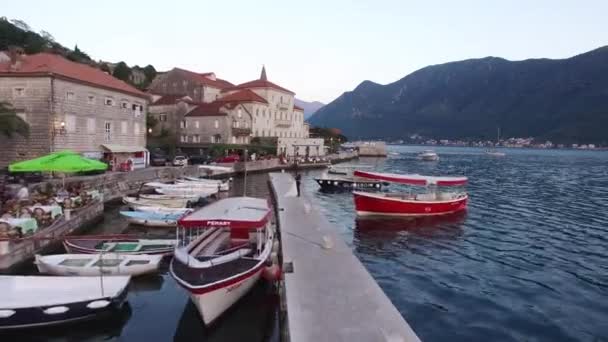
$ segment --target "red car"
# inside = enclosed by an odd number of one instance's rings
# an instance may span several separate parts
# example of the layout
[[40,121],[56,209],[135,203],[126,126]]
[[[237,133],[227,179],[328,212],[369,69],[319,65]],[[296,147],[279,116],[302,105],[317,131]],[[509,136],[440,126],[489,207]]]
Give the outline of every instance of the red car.
[[240,161],[240,156],[238,155],[232,154],[234,155],[230,155],[223,157],[221,157],[217,159],[216,160],[217,163],[232,163]]

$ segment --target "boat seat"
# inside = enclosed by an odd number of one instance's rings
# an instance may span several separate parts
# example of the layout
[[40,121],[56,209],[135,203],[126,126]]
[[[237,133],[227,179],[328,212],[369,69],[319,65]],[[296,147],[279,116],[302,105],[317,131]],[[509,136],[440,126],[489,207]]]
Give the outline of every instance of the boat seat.
[[204,256],[216,254],[218,250],[229,244],[230,240],[230,232],[221,230],[217,233],[213,234],[206,242],[201,244],[198,248],[190,254],[196,256],[200,255]]
[[[211,241],[215,239],[218,235],[222,233],[222,229],[218,228],[214,228],[216,229],[209,229],[204,232],[197,238],[190,243],[194,244],[198,243],[195,248],[191,249],[189,253],[189,254],[194,255],[196,256],[201,254],[201,250]],[[201,239],[206,240],[208,240],[200,243],[197,242],[201,240]]]
[[426,194],[417,194],[415,198],[416,200],[421,201],[432,201],[437,200],[437,197],[435,193],[428,193]]

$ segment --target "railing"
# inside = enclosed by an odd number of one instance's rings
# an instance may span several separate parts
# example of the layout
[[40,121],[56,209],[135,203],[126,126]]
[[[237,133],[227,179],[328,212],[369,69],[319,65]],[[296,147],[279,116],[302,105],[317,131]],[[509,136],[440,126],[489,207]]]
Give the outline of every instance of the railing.
[[274,120],[275,124],[275,126],[280,127],[290,127],[292,124],[293,123],[289,120]]
[[232,134],[236,136],[249,136],[251,133],[251,129],[249,128],[237,128],[233,127],[232,130]]
[[278,109],[283,110],[288,110],[290,108],[290,104],[288,103],[278,103],[277,106]]

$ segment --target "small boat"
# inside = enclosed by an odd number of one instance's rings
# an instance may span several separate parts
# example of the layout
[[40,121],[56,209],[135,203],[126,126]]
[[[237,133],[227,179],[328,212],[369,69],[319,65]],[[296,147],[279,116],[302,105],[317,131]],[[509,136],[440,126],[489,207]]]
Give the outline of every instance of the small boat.
[[196,195],[173,195],[153,194],[139,194],[139,198],[142,199],[146,199],[159,201],[168,200],[181,200],[185,199],[196,202],[200,197]]
[[42,256],[37,254],[35,257],[35,263],[40,273],[61,276],[95,276],[106,275],[115,276],[124,275],[137,276],[145,274],[157,272],[160,263],[163,257],[162,255],[134,255],[110,253],[102,253],[98,254],[63,254]]
[[[495,157],[502,157],[506,156],[506,153],[497,151],[495,148],[491,148],[493,149],[486,150],[485,153],[487,155]],[[497,137],[496,141],[495,146],[498,146],[500,142],[500,127],[498,127],[497,132]]]
[[153,227],[175,227],[177,224],[177,220],[184,214],[174,213],[172,214],[164,213],[146,212],[138,211],[120,211],[120,215],[126,217],[129,223],[146,226]]
[[190,293],[190,297],[196,306],[205,324],[210,324],[248,292],[259,279],[271,252],[274,239],[272,226],[270,221],[271,211],[267,200],[248,197],[233,197],[220,200],[198,210],[187,216],[180,219],[178,223],[177,236],[183,237],[171,263],[170,273],[180,286]]
[[29,328],[53,325],[95,318],[99,315],[121,309],[126,300],[128,285],[130,280],[130,276],[120,276],[104,278],[102,283],[98,277],[67,277],[45,276],[0,276],[0,330]]
[[228,190],[228,184],[220,183],[218,184],[214,183],[193,181],[183,180],[176,180],[175,183],[169,183],[153,182],[145,183],[146,186],[155,188],[156,189],[182,189],[195,190],[210,191],[211,193],[219,191],[217,189],[224,191]]
[[439,160],[439,156],[434,151],[430,150],[426,150],[424,151],[418,155],[418,158],[424,161],[437,161]]
[[339,168],[330,166],[327,171],[328,174],[337,175],[348,175],[348,171],[344,169]]
[[172,208],[179,208],[190,207],[197,201],[191,200],[186,197],[182,198],[147,199],[128,196],[123,197],[123,202],[133,209],[136,209],[143,206],[149,206],[156,207],[160,206]]
[[151,212],[155,213],[172,214],[178,214],[183,215],[191,212],[194,210],[191,208],[174,208],[162,207],[144,206],[140,206],[135,209],[135,210],[141,212]]
[[321,188],[322,191],[326,191],[330,192],[341,191],[346,190],[347,191],[359,189],[376,190],[380,190],[384,186],[389,184],[386,182],[378,181],[357,177],[343,177],[335,176],[337,177],[332,177],[314,178]]
[[356,211],[358,216],[429,216],[450,214],[465,210],[467,206],[468,196],[466,192],[440,192],[436,191],[438,187],[447,186],[458,186],[466,184],[467,177],[440,177],[416,175],[402,175],[398,174],[355,171],[356,176],[372,179],[411,185],[425,186],[432,191],[420,194],[404,193],[385,193],[353,192]]
[[204,198],[218,193],[218,189],[216,188],[189,187],[170,187],[156,188],[155,191],[159,193],[164,195],[179,196],[195,196],[199,198]]
[[130,239],[88,238],[85,237],[81,238],[69,238],[64,240],[63,244],[68,253],[79,254],[91,254],[108,253],[108,252],[133,255],[150,254],[171,255],[178,242],[174,239]]
[[178,179],[174,182],[178,185],[191,186],[199,187],[203,187],[211,189],[217,189],[220,191],[227,191],[231,188],[229,182],[223,182],[215,180],[203,179],[199,179],[192,177],[185,177],[185,179]]

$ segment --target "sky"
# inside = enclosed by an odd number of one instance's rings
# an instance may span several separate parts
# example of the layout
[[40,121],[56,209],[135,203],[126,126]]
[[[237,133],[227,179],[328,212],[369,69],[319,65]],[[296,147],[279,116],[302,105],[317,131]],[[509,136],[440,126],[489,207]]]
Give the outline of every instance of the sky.
[[215,72],[217,76],[233,83],[241,83],[258,78],[262,65],[266,66],[269,80],[296,92],[296,97],[308,101],[318,100],[327,103],[366,80],[384,84],[393,82],[422,67],[458,60],[495,56],[515,60],[531,58],[567,58],[608,44],[608,1],[520,0],[401,1],[317,0],[296,1],[234,0],[113,1],[30,0],[26,1],[3,1],[0,16],[23,20],[36,31],[45,30],[51,33],[59,43],[69,47],[77,45],[94,59],[115,62],[124,61],[131,66],[153,64],[158,71],[179,67],[200,72]]

